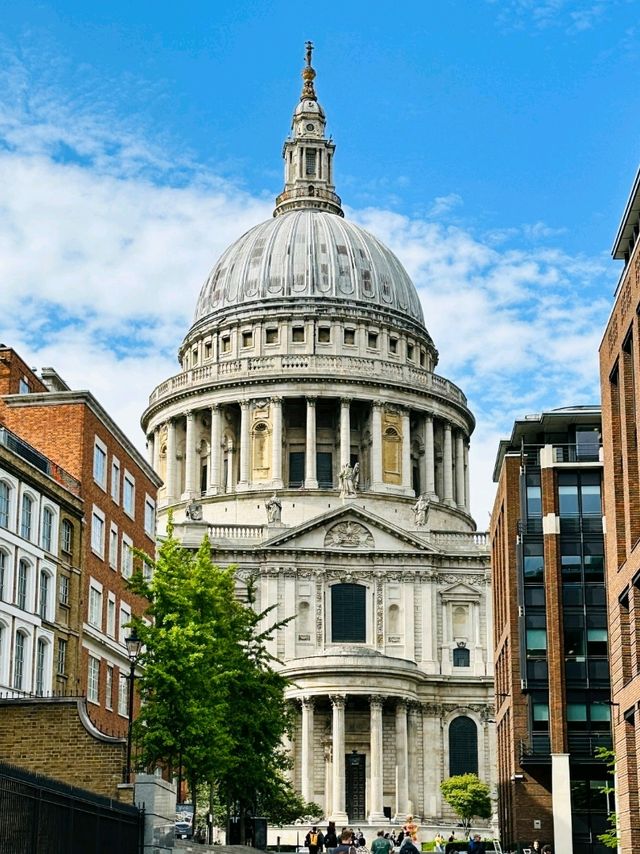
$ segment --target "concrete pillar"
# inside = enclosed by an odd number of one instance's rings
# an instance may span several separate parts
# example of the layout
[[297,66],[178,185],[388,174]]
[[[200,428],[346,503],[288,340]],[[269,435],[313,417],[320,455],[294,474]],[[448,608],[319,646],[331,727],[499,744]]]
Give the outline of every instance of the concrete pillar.
[[219,404],[213,404],[211,407],[211,421],[210,454],[208,472],[208,481],[207,490],[209,495],[214,495],[220,492],[220,473],[221,451],[221,414]]
[[469,446],[468,442],[465,442],[464,449],[464,492],[465,496],[464,503],[464,508],[468,514],[470,512],[470,494],[469,471]]
[[250,436],[249,413],[250,401],[240,401],[241,413],[240,436],[240,477],[237,486],[238,491],[247,490],[249,486],[250,472]]
[[445,421],[444,426],[443,470],[444,490],[443,500],[447,506],[455,507],[455,502],[453,496],[453,466],[452,445],[451,424]]
[[330,817],[333,810],[333,796],[332,791],[333,781],[332,777],[333,773],[332,769],[331,750],[330,745],[325,745],[324,751],[325,773],[325,779],[324,790],[325,794],[324,803],[324,814],[327,821]]
[[371,429],[371,435],[372,439],[371,450],[371,488],[374,490],[380,490],[383,486],[382,455],[382,404],[376,401],[372,402]]
[[433,417],[430,415],[426,415],[424,429],[425,443],[425,451],[424,455],[425,463],[425,483],[424,490],[430,500],[437,500],[438,497],[436,493],[435,482],[435,457],[434,428]]
[[157,447],[159,443],[157,441],[157,431],[155,430],[146,436],[146,441],[147,461],[157,472],[156,461]]
[[441,721],[434,707],[430,704],[424,704],[423,709],[423,767],[424,795],[423,818],[429,817],[433,819],[441,815],[441,801],[440,782],[442,778],[442,753],[441,749],[442,741],[442,732]]
[[305,488],[310,489],[317,489],[318,485],[316,465],[316,398],[306,398],[306,442],[305,465]]
[[370,696],[370,792],[369,803],[370,813],[368,818],[369,824],[382,823],[389,821],[384,817],[383,788],[383,733],[382,710],[384,698],[380,696]]
[[345,696],[335,695],[330,697],[332,704],[332,730],[333,752],[333,779],[332,783],[333,797],[331,820],[335,822],[338,827],[346,825],[348,821],[345,800],[345,704],[346,700]]
[[314,780],[314,699],[311,697],[302,697],[302,733],[301,756],[302,786],[301,794],[305,801],[310,802],[315,801]]
[[421,714],[420,707],[416,704],[410,704],[408,712],[408,783],[409,787],[408,800],[408,814],[412,814],[418,821],[422,815],[422,806],[419,802],[419,752],[421,745],[419,747],[419,733],[421,720]]
[[176,499],[177,488],[176,487],[176,427],[173,419],[169,419],[167,423],[167,437],[166,460],[166,495],[167,503],[173,503]]
[[[552,807],[554,831],[553,849],[557,852],[573,852],[571,799],[569,754],[551,754],[552,769]],[[521,782],[515,785],[523,785]]]
[[456,485],[456,501],[458,508],[464,510],[465,506],[465,490],[464,467],[464,438],[461,430],[457,430],[455,442],[455,463]]
[[407,721],[407,706],[405,701],[399,700],[396,706],[395,728],[396,732],[396,811],[395,820],[404,823],[408,812],[408,744]]
[[273,489],[283,489],[282,468],[282,400],[278,397],[271,398],[272,422],[272,475],[272,485]]
[[410,414],[409,410],[403,410],[401,418],[402,440],[402,486],[407,493],[413,495],[414,491],[412,487],[411,445],[410,418]]
[[196,496],[196,476],[195,467],[196,459],[195,436],[195,429],[196,425],[194,412],[189,410],[186,414],[185,462],[185,489],[183,495],[183,499],[189,499]]
[[340,468],[350,463],[351,438],[350,431],[350,398],[341,398],[340,421]]
[[236,450],[233,444],[230,444],[227,451],[227,466],[225,490],[228,494],[233,491],[234,483],[235,452]]

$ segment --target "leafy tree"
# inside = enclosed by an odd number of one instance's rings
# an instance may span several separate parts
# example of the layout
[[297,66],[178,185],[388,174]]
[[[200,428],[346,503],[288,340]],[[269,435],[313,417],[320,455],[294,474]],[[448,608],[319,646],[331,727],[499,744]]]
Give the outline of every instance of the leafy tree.
[[[608,830],[597,836],[598,840],[608,848],[617,849],[619,845],[617,814],[611,807],[611,796],[615,794],[615,787],[612,782],[607,781],[605,785],[600,787],[600,791],[606,796],[607,802],[607,810],[608,814],[607,819],[609,826]],[[607,766],[610,777],[613,778],[615,771],[616,759],[614,751],[603,747],[597,747],[595,751],[595,758],[603,763]]]
[[440,787],[444,798],[454,811],[461,818],[467,835],[474,817],[485,819],[491,818],[492,812],[489,787],[474,774],[469,773],[462,775],[454,776],[442,781]]

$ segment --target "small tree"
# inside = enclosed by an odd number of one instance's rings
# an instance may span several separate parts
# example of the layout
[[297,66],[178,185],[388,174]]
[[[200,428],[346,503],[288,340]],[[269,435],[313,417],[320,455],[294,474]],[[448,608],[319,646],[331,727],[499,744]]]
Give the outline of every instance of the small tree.
[[[615,794],[615,787],[609,780],[605,785],[600,787],[600,791],[604,794],[607,800],[607,820],[609,825],[609,829],[603,833],[597,836],[598,840],[608,848],[617,849],[619,845],[617,818],[617,812],[612,808],[611,801],[611,796]],[[605,764],[608,770],[609,775],[613,778],[615,771],[616,758],[614,751],[603,747],[598,747],[595,751],[595,758]]]
[[461,820],[467,836],[474,816],[484,819],[490,818],[492,812],[489,787],[474,774],[469,773],[462,775],[454,776],[442,781],[440,787],[444,798]]

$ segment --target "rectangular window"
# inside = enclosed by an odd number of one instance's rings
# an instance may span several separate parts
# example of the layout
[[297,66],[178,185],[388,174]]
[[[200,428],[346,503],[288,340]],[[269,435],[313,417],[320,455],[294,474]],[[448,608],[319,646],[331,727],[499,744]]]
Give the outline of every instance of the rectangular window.
[[94,506],[92,515],[91,536],[91,545],[92,551],[100,557],[104,557],[104,531],[105,527],[104,514],[99,509]]
[[17,590],[16,603],[19,608],[26,611],[27,599],[28,573],[29,569],[28,565],[25,560],[20,560],[18,568]]
[[107,605],[107,634],[111,637],[115,637],[116,629],[116,604],[115,597],[110,592]]
[[332,612],[331,621],[332,643],[348,643],[352,642],[361,643],[366,643],[366,589],[363,585],[347,583],[343,583],[332,586],[331,591],[331,606]]
[[393,354],[397,354],[398,350],[398,339],[396,338],[391,337],[389,340],[389,352]]
[[265,344],[277,344],[279,339],[278,332],[278,328],[267,328],[265,332]]
[[30,387],[28,381],[26,377],[21,377],[19,381],[19,389],[18,394],[30,394]]
[[10,488],[8,484],[1,480],[0,485],[0,527],[8,528],[10,503]]
[[292,341],[295,343],[303,343],[305,340],[305,330],[303,326],[297,326],[292,328]]
[[91,585],[89,592],[89,609],[88,620],[91,625],[99,629],[102,629],[102,591]]
[[58,639],[57,658],[57,674],[64,676],[66,673],[66,663],[67,645],[67,641],[63,639]]
[[355,345],[355,329],[350,329],[346,328],[348,329],[344,329],[344,345]]
[[153,574],[153,566],[145,560],[143,563],[143,573],[144,579],[148,582],[152,580]]
[[607,656],[608,651],[607,636],[607,632],[606,628],[587,628],[587,654],[590,656]]
[[546,657],[547,647],[546,629],[526,629],[526,649],[528,657]]
[[149,496],[145,496],[145,505],[144,526],[145,532],[149,537],[153,539],[155,535],[155,503]]
[[114,671],[113,666],[107,664],[106,670],[105,693],[105,707],[110,710],[113,708],[113,677]]
[[117,505],[120,500],[120,464],[118,459],[112,457],[111,474],[111,498]]
[[43,549],[49,552],[53,551],[52,550],[53,518],[53,511],[48,507],[44,507],[42,515],[41,544]]
[[602,515],[601,500],[601,492],[599,484],[586,484],[582,483],[581,486],[582,511],[583,515]]
[[543,546],[542,542],[531,541],[524,544],[523,566],[525,583],[542,581],[544,577],[544,567]]
[[585,729],[587,725],[587,707],[585,703],[567,703],[567,720],[569,729]]
[[317,331],[318,343],[331,343],[331,327],[319,327]]
[[127,637],[129,630],[128,624],[131,619],[131,612],[129,607],[125,605],[121,605],[120,612],[119,641],[123,645],[125,645],[125,637]]
[[316,149],[307,148],[305,151],[305,174],[308,176],[314,176],[316,173]]
[[17,631],[15,638],[14,663],[14,678],[13,687],[18,690],[22,690],[23,686],[24,676],[25,646],[25,636],[22,631]]
[[123,716],[128,717],[128,702],[127,679],[123,674],[120,674],[118,688],[118,713]]
[[36,650],[35,690],[35,692],[38,696],[42,696],[44,692],[45,682],[46,649],[46,645],[44,639],[39,639],[37,643]]
[[69,605],[69,577],[65,575],[61,575],[59,579],[59,600],[60,604],[65,605]]
[[135,516],[135,480],[131,474],[125,470],[123,488],[123,510],[133,519]]
[[547,703],[539,702],[534,702],[532,705],[532,729],[535,731],[544,731],[548,730],[549,716],[549,707]]
[[578,489],[577,485],[558,485],[559,512],[561,516],[577,516],[579,512],[578,497]]
[[374,332],[368,332],[367,345],[369,349],[378,349],[378,333]]
[[112,524],[110,529],[109,548],[109,564],[111,568],[117,571],[118,565],[118,530],[116,525]]
[[71,522],[65,518],[62,523],[62,549],[65,553],[70,554],[72,550],[73,538],[73,528]]
[[413,361],[414,359],[414,345],[408,344],[407,347],[407,356],[408,360]]
[[541,487],[538,485],[532,485],[526,487],[527,497],[527,513],[528,517],[540,518],[542,514],[541,499]]
[[39,603],[39,612],[41,619],[46,620],[48,616],[49,586],[50,582],[50,577],[48,573],[44,571],[40,571],[40,578]]
[[99,674],[100,664],[99,660],[89,655],[88,671],[87,698],[90,702],[99,703]]
[[223,336],[221,340],[222,345],[221,349],[223,353],[229,353],[231,350],[231,341],[230,336]]
[[107,455],[106,445],[102,441],[96,437],[95,439],[93,461],[93,479],[101,488],[106,490]]
[[32,532],[32,523],[33,501],[29,495],[23,493],[22,500],[21,525],[20,531],[21,535],[24,539],[30,540]]
[[122,541],[122,575],[126,578],[130,578],[133,573],[133,548],[131,540],[123,534]]
[[242,333],[242,348],[248,348],[253,346],[253,333],[250,331]]

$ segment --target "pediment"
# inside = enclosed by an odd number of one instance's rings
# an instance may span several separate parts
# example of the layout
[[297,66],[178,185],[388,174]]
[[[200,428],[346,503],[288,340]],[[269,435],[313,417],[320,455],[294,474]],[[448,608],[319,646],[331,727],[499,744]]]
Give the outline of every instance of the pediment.
[[445,601],[459,601],[478,600],[481,596],[480,592],[477,588],[473,587],[462,581],[448,585],[440,591],[441,598]]
[[408,532],[361,508],[351,505],[347,505],[324,513],[294,528],[280,531],[262,544],[262,548],[279,548],[311,550],[325,550],[345,553],[378,551],[382,552],[441,553],[434,546],[412,533]]

